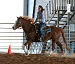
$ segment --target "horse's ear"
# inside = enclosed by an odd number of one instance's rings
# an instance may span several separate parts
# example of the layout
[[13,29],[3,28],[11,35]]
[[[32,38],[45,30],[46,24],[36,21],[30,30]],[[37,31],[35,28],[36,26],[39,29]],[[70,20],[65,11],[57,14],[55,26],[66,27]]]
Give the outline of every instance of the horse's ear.
[[16,17],[18,18],[17,15]]
[[23,15],[22,18],[24,18]]

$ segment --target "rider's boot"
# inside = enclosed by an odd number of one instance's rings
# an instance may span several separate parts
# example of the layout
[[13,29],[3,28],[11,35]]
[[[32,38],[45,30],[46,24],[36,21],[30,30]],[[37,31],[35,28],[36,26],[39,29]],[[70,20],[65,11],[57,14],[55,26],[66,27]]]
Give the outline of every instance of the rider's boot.
[[42,38],[40,36],[40,41],[42,41]]
[[40,40],[41,42],[44,36],[44,34],[42,34],[40,38]]

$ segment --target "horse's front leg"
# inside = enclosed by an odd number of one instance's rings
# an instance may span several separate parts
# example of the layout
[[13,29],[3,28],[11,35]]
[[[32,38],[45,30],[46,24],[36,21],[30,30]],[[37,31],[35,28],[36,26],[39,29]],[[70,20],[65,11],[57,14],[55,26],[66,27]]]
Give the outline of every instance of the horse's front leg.
[[51,54],[53,54],[53,52],[55,48],[55,41],[52,41],[52,49],[50,53]]
[[47,42],[45,42],[43,43],[42,52],[40,53],[45,53],[46,47]]
[[25,55],[29,55],[30,53],[29,48],[30,50],[30,46],[32,42],[31,41],[27,41],[24,45],[25,45],[24,48]]
[[25,53],[25,55],[28,55],[28,48],[27,50],[28,45],[27,42],[23,45],[23,49]]

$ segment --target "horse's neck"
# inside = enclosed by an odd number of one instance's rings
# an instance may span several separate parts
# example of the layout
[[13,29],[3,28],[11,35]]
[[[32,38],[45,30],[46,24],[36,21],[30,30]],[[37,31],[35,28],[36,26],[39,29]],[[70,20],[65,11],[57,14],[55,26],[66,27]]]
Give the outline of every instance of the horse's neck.
[[23,24],[22,27],[25,33],[28,34],[34,31],[34,26],[30,24],[31,25],[25,26],[25,24]]

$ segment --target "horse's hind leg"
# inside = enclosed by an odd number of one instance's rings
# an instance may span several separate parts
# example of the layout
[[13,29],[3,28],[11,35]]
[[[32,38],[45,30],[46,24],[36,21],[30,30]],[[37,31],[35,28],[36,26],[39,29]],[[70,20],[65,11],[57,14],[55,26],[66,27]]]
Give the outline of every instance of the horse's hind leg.
[[62,55],[63,53],[62,44],[58,41],[55,43],[60,47],[61,51]]

